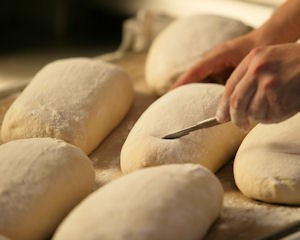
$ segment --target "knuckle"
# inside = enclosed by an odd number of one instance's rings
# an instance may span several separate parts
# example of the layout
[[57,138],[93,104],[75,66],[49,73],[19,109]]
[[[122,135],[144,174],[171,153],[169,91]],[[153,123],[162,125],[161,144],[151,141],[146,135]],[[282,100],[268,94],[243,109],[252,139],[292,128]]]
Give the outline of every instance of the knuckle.
[[242,97],[238,96],[237,94],[233,94],[230,98],[230,104],[231,108],[236,110],[239,109],[242,103]]
[[262,59],[257,59],[252,69],[252,73],[255,75],[259,75],[263,73],[267,69],[269,64],[267,63],[269,62],[267,62]]
[[263,46],[259,46],[261,47],[257,47],[253,49],[250,51],[250,55],[253,57],[258,57],[262,55],[265,51],[266,48]]
[[274,66],[274,64],[272,61],[272,60],[261,58],[260,59],[256,59],[253,63],[250,70],[249,71],[253,78],[257,79],[259,85],[259,83],[262,83],[264,86],[266,83],[266,86],[272,86],[277,80],[276,73],[277,72],[273,70]]
[[250,51],[251,56],[251,60],[253,64],[253,68],[254,72],[258,72],[265,69],[269,65],[268,50],[265,49],[265,47],[259,47],[254,49]]
[[270,76],[266,76],[259,81],[259,85],[260,85],[262,90],[265,91],[270,91],[274,89],[276,85],[276,76],[272,75],[268,75]]

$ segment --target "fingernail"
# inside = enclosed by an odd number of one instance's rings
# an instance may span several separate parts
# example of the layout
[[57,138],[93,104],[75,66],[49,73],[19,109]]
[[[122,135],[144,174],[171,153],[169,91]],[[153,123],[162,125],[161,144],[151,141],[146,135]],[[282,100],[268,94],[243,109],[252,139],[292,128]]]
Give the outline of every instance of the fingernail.
[[227,110],[227,106],[228,105],[224,104],[222,105],[217,109],[216,116],[217,121],[222,122],[226,122],[230,120],[230,117],[227,111],[229,110]]
[[222,110],[220,110],[218,109],[216,113],[216,118],[218,122],[224,122],[224,116]]

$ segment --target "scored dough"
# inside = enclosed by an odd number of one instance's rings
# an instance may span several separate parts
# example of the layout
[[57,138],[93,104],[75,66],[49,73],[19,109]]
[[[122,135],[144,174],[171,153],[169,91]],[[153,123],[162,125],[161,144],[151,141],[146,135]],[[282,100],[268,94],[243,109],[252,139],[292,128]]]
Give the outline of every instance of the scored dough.
[[29,139],[15,140],[0,146],[0,233],[14,240],[24,240],[47,239],[70,210],[92,191],[94,184],[94,171],[88,157],[79,149],[60,140],[56,140],[48,138],[33,138]]
[[98,145],[122,119],[127,112],[131,104],[133,97],[133,90],[132,85],[126,73],[121,69],[113,65],[98,60],[98,61],[85,58],[75,58],[56,61],[45,66],[34,78],[28,86],[12,105],[5,115],[1,131],[4,143],[15,139],[37,137],[50,137],[64,140],[80,148],[88,154],[98,146]]
[[300,131],[300,113],[283,122],[275,124],[260,124],[250,131],[242,143],[239,149],[234,162],[234,175],[236,183],[239,189],[248,197],[271,203],[290,204],[300,204],[300,139],[299,135]]
[[188,240],[201,239],[206,233],[210,226],[216,219],[219,215],[222,207],[223,191],[221,184],[215,176],[205,168],[195,164],[173,164],[140,170],[122,177],[104,186],[92,194],[74,209],[67,217],[60,226],[54,236],[54,240],[63,240],[67,239],[78,240],[108,239],[113,240],[166,240],[183,239]]
[[160,138],[167,134],[195,124],[200,121],[214,116],[220,98],[225,87],[217,84],[205,84],[195,83],[180,87],[166,94],[153,103],[142,115],[136,123],[129,134],[121,150],[121,168],[123,173],[127,173],[140,168],[157,165],[172,163],[197,163],[201,164],[215,172],[234,155],[237,149],[245,135],[246,134],[230,122],[211,128],[196,131],[179,139],[167,140]]
[[146,61],[145,74],[146,82],[153,91],[160,95],[164,94],[180,74],[202,57],[207,51],[227,40],[237,37],[251,30],[250,27],[237,20],[221,16],[214,15],[198,14],[176,20],[172,23],[157,36],[150,48]]

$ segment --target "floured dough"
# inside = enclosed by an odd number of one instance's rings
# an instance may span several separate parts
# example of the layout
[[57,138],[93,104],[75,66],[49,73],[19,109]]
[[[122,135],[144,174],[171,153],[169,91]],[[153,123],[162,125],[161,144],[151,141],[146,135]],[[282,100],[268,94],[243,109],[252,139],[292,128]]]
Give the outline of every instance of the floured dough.
[[248,197],[271,203],[294,204],[300,204],[300,123],[300,113],[283,122],[276,124],[259,124],[247,135],[239,149],[234,162],[234,175],[236,183],[239,189]]
[[180,87],[164,95],[151,105],[142,115],[136,123],[129,134],[121,150],[121,168],[124,174],[144,167],[172,163],[198,163],[203,165],[213,171],[216,171],[233,156],[245,135],[243,132],[231,123],[224,124],[210,128],[196,131],[179,139],[167,140],[161,138],[165,135],[195,124],[200,121],[214,116],[218,103],[223,91],[224,86],[215,84],[205,84],[195,83]]
[[203,54],[217,45],[235,37],[239,36],[249,31],[250,27],[237,20],[221,16],[213,15],[198,14],[176,20],[172,23],[157,36],[152,45],[147,56],[145,73],[146,81],[150,88],[159,95],[165,93],[178,76],[182,73],[189,67],[202,57]]
[[11,141],[15,139],[37,137],[50,137],[64,140],[80,148],[87,153],[90,153],[111,131],[122,119],[127,112],[131,104],[133,97],[133,91],[131,83],[127,75],[122,69],[107,63],[84,58],[75,58],[56,61],[47,65],[37,74],[29,85],[12,105],[5,116],[1,130],[3,142]]
[[54,236],[54,240],[63,240],[67,239],[80,240],[108,239],[113,240],[166,240],[183,239],[188,240],[201,239],[219,215],[222,207],[223,194],[223,190],[221,185],[217,178],[208,170],[198,165],[192,164],[169,165],[144,169],[122,177],[106,185],[95,192],[74,209],[63,222]]
[[13,141],[0,146],[0,233],[14,240],[24,240],[47,239],[70,210],[92,191],[94,184],[94,171],[88,157],[79,149],[60,140],[56,140],[48,138],[33,138]]

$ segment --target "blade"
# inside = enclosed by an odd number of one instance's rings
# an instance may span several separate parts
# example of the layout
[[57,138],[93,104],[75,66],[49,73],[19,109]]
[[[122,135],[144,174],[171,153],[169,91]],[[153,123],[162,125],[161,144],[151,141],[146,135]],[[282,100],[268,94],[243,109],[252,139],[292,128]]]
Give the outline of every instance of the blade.
[[217,121],[215,117],[214,117],[201,121],[194,125],[183,129],[172,133],[165,136],[161,139],[174,139],[179,138],[183,136],[188,135],[190,132],[201,129],[206,128],[212,127],[217,125],[221,124],[221,123]]

